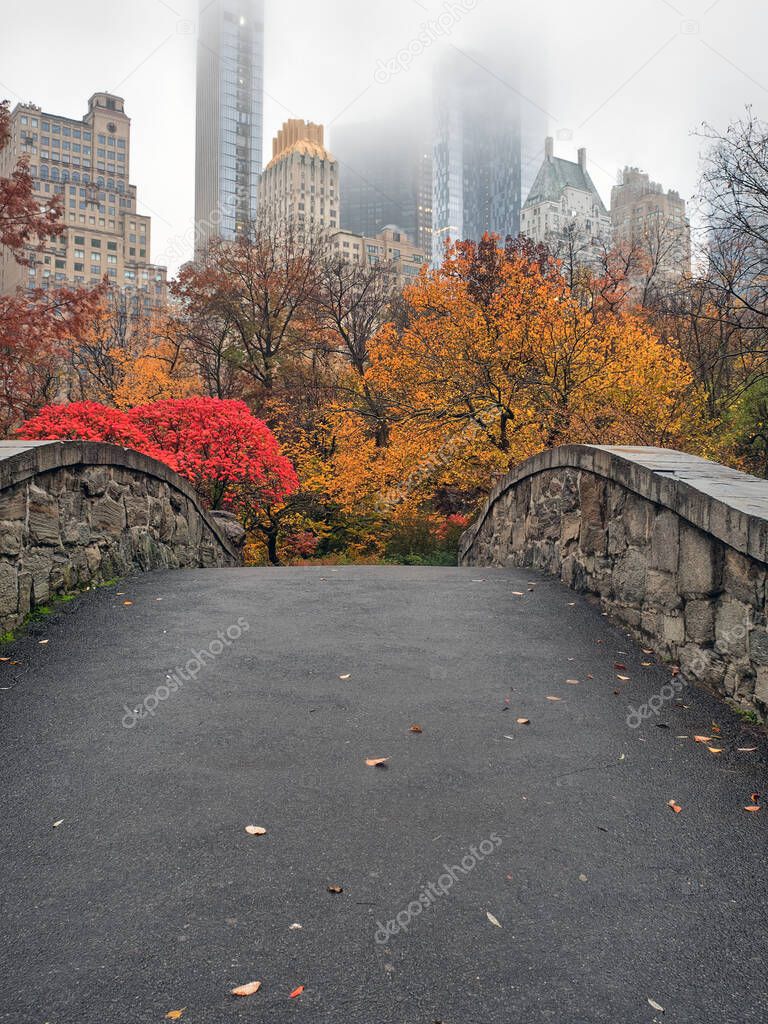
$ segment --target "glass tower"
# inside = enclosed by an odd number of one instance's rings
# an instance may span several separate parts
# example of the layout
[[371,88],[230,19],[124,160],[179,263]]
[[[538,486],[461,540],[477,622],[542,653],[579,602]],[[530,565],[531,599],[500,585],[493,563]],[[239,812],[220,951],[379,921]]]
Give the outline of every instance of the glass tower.
[[521,201],[521,158],[522,154],[520,97],[517,92],[475,61],[466,58],[438,68],[434,85],[433,144],[433,260],[437,266],[442,260],[445,240],[481,239],[486,232],[496,233],[502,239],[519,234]]
[[257,214],[258,186],[263,157],[264,0],[200,0],[197,65],[195,220],[195,249],[198,256],[213,236],[232,239],[246,230]]

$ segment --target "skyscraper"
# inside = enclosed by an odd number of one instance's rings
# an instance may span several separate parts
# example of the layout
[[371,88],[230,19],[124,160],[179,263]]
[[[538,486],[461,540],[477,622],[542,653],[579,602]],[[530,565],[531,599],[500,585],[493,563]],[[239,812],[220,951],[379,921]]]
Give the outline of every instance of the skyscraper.
[[264,19],[264,0],[200,0],[197,68],[195,219],[196,255],[201,252],[213,236],[231,239],[245,230],[257,213],[259,178],[262,168],[263,121]]
[[432,155],[428,115],[417,111],[410,115],[399,112],[396,116],[380,117],[363,123],[334,126],[331,140],[334,153],[339,161],[342,202],[341,221],[344,230],[368,237],[376,236],[385,226],[396,224],[422,249],[431,250],[432,220]]
[[273,141],[273,157],[261,176],[260,187],[260,213],[272,224],[290,226],[301,236],[311,237],[320,232],[339,229],[339,197],[338,162],[324,147],[324,126],[292,118],[284,124]]
[[487,232],[495,232],[502,240],[508,235],[517,236],[520,224],[522,139],[521,122],[521,101],[519,93],[480,63],[468,55],[456,57],[438,67],[434,83],[433,148],[433,260],[441,262],[446,238],[479,240]]

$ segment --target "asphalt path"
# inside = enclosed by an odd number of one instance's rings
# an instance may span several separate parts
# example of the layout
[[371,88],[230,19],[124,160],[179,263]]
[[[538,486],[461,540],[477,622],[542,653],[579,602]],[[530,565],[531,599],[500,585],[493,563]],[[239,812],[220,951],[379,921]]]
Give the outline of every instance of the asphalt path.
[[[0,824],[0,1020],[9,1024],[158,1024],[174,1009],[185,1024],[316,1022],[327,1024],[625,1024],[661,1022],[763,1024],[768,1018],[767,810],[746,812],[768,792],[766,743],[717,699],[688,685],[637,647],[594,606],[553,580],[516,570],[343,567],[269,570],[209,570],[149,574],[86,594],[3,651],[0,666],[1,819]],[[229,990],[254,980],[263,983],[256,994],[238,999]],[[632,715],[650,701],[649,718]]]

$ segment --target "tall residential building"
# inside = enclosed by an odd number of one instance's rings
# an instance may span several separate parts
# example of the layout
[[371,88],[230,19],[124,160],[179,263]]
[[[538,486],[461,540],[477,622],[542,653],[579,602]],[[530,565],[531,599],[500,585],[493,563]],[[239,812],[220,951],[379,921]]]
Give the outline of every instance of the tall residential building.
[[432,225],[432,151],[428,114],[416,111],[354,124],[334,126],[331,140],[333,150],[339,162],[342,203],[341,224],[344,230],[369,237],[376,236],[386,225],[397,224],[420,249],[431,249]]
[[373,237],[342,230],[330,237],[331,251],[345,260],[363,266],[373,266],[377,264],[387,264],[392,269],[393,283],[400,289],[413,283],[418,276],[422,267],[430,262],[430,251],[418,246],[397,225],[388,225]]
[[545,244],[556,255],[572,259],[579,264],[595,264],[611,240],[611,221],[610,216],[588,172],[586,149],[579,149],[577,163],[554,156],[554,138],[547,138],[545,142],[545,157],[523,207],[521,218],[521,233],[536,242]]
[[32,104],[18,104],[11,113],[11,141],[0,153],[0,177],[9,177],[21,155],[28,158],[37,196],[43,201],[58,193],[62,199],[64,235],[47,241],[42,252],[30,248],[31,266],[20,266],[0,247],[0,294],[11,294],[17,287],[44,288],[64,284],[90,286],[107,277],[111,285],[131,299],[131,306],[147,310],[165,305],[167,299],[166,268],[150,263],[151,219],[137,212],[136,186],[130,184],[131,123],[124,110],[124,99],[107,93],[96,93],[90,98],[86,115],[81,119],[46,113]]
[[259,177],[262,169],[263,143],[264,0],[200,0],[197,65],[195,200],[196,254],[200,254],[212,238],[217,236],[230,240],[246,230],[257,214]]
[[646,256],[647,270],[652,273],[656,283],[669,283],[680,279],[691,272],[691,231],[686,212],[686,204],[677,191],[664,191],[661,185],[650,180],[649,175],[636,168],[626,167],[620,176],[619,183],[612,189],[611,212],[614,244],[640,249]]
[[434,83],[433,152],[433,260],[441,263],[446,238],[480,240],[486,232],[493,232],[503,240],[508,235],[517,236],[520,227],[522,131],[520,94],[478,62],[465,56],[439,66]]
[[339,174],[337,160],[324,147],[324,126],[297,120],[288,120],[273,141],[273,157],[261,176],[259,194],[260,216],[277,225],[292,225],[301,234],[335,230],[339,229]]

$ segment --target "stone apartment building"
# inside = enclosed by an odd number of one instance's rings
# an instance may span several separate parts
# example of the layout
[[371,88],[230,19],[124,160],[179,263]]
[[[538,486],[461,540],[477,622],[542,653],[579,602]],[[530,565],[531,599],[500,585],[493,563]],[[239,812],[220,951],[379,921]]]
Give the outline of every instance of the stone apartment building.
[[387,264],[391,266],[397,287],[401,289],[415,281],[423,266],[430,262],[430,257],[425,250],[414,243],[407,234],[394,225],[389,225],[374,236],[366,236],[346,231],[337,232],[330,237],[330,244],[334,253],[351,262],[356,262],[363,266],[372,266],[378,264]]
[[652,275],[653,282],[658,285],[678,281],[691,272],[691,231],[685,203],[677,191],[664,191],[663,186],[650,180],[649,175],[633,167],[626,167],[612,191],[611,206],[611,217],[614,245],[638,250],[645,255],[644,276]]
[[521,218],[521,233],[535,242],[546,244],[554,254],[562,257],[573,256],[575,262],[586,265],[596,264],[611,241],[611,218],[588,172],[586,149],[579,149],[576,163],[554,156],[554,138],[546,138],[544,160],[522,209]]
[[167,270],[150,262],[151,218],[138,213],[136,187],[130,184],[131,122],[125,112],[123,98],[106,93],[96,93],[90,98],[86,115],[81,120],[46,113],[32,104],[18,104],[11,113],[11,141],[0,154],[0,176],[9,176],[22,155],[28,158],[37,196],[43,201],[58,193],[62,200],[64,235],[47,241],[42,251],[29,250],[33,265],[20,267],[7,251],[0,250],[0,294],[11,294],[18,288],[45,288],[64,285],[93,286],[106,277],[113,288],[122,292],[134,310],[148,311],[165,306],[167,299]]
[[285,123],[273,141],[273,158],[262,173],[259,188],[259,215],[272,223],[295,225],[301,234],[337,230],[340,224],[339,211],[339,164],[324,145],[324,127],[320,125],[292,118]]

